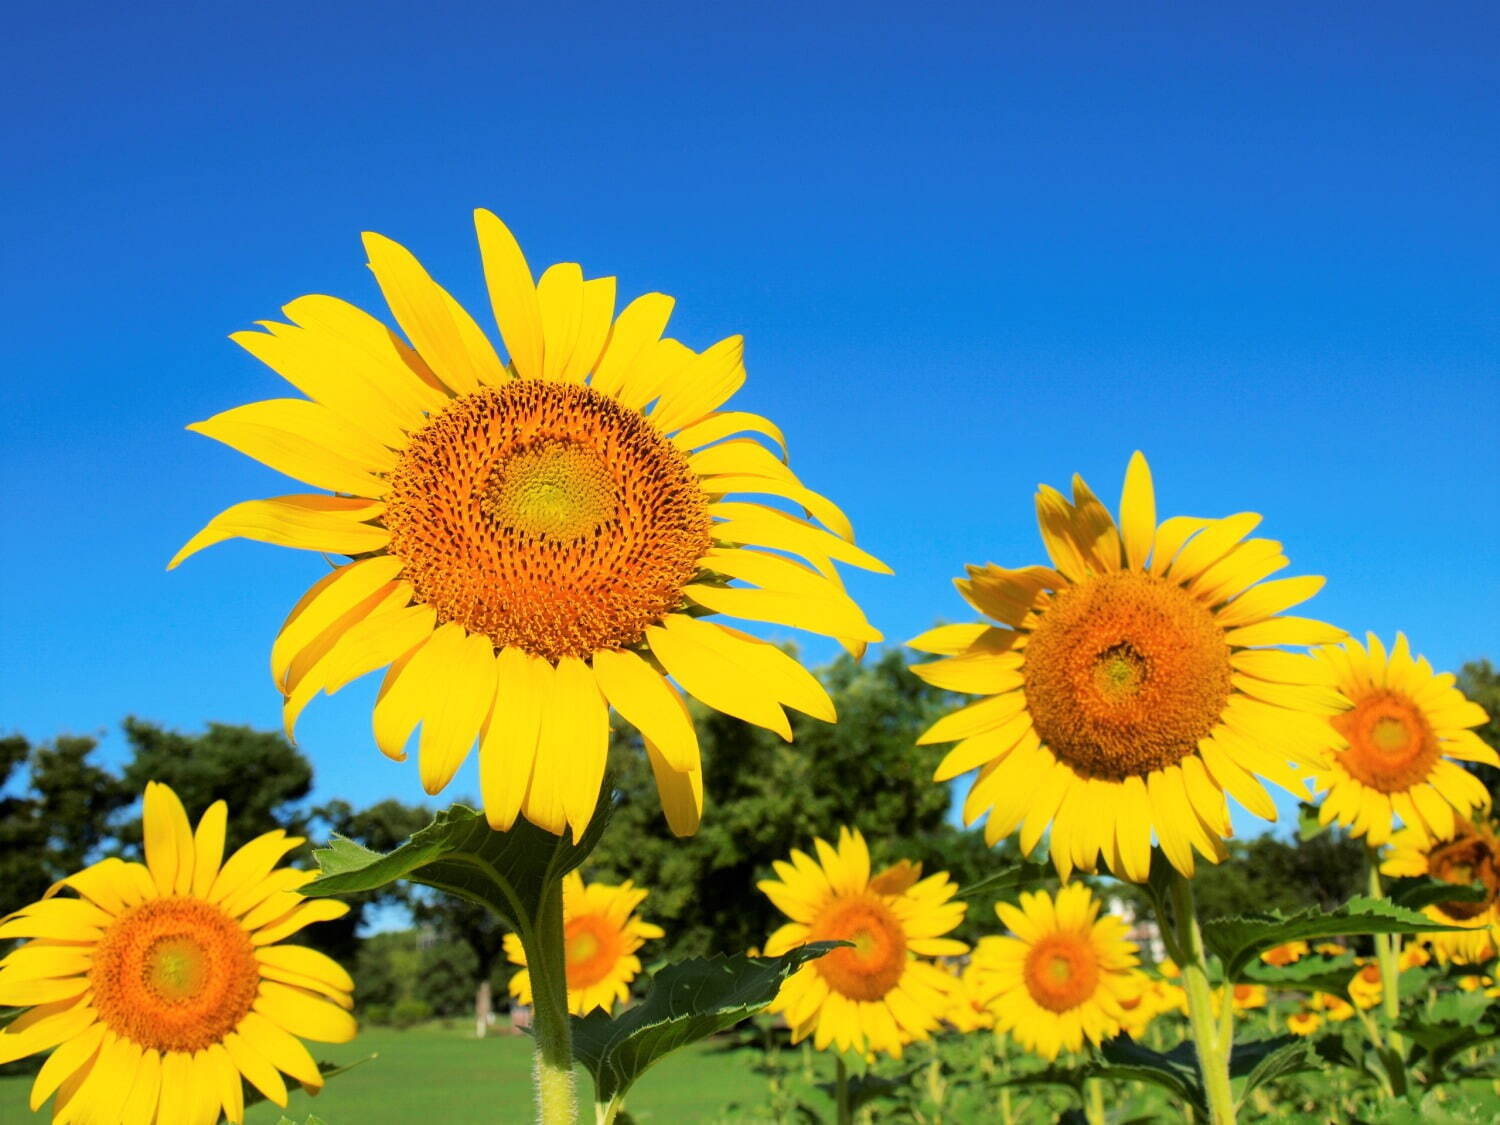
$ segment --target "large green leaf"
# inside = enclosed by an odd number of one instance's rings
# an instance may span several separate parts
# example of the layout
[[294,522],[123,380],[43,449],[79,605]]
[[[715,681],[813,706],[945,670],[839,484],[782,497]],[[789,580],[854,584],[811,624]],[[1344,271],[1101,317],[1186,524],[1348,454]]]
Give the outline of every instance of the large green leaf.
[[1500,1038],[1500,1004],[1494,1004],[1481,991],[1452,993],[1441,996],[1426,1010],[1409,1010],[1397,1024],[1398,1029],[1421,1050],[1413,1061],[1421,1065],[1428,1085],[1442,1081],[1449,1066],[1464,1052],[1473,1047]]
[[1265,1039],[1236,1043],[1232,1050],[1230,1062],[1231,1077],[1245,1077],[1245,1084],[1240,1094],[1241,1099],[1248,1097],[1251,1092],[1265,1084],[1293,1074],[1321,1068],[1321,1061],[1306,1038],[1286,1035]]
[[591,1072],[596,1084],[596,1101],[603,1106],[621,1100],[646,1069],[670,1052],[728,1028],[771,1003],[787,975],[805,963],[822,956],[846,942],[821,942],[808,944],[777,958],[751,958],[743,955],[696,958],[668,966],[654,976],[645,1000],[612,1018],[600,1010],[573,1021],[573,1056]]
[[1136,1042],[1125,1034],[1103,1042],[1098,1049],[1099,1060],[1085,1068],[1088,1077],[1145,1082],[1166,1090],[1179,1100],[1193,1107],[1206,1120],[1208,1111],[1195,1048],[1190,1041],[1184,1041],[1166,1053],[1160,1053]]
[[320,868],[320,876],[299,891],[307,896],[326,896],[379,889],[401,878],[433,887],[494,910],[511,929],[520,930],[533,915],[547,885],[580,865],[595,847],[608,819],[609,801],[601,799],[594,817],[576,845],[568,832],[559,837],[520,818],[509,832],[492,831],[481,812],[459,804],[438,813],[432,822],[390,853],[375,852],[338,835],[327,846],[313,852]]
[[1246,969],[1261,952],[1286,942],[1361,934],[1435,932],[1454,928],[1384,900],[1357,898],[1328,913],[1312,908],[1290,915],[1272,912],[1210,920],[1201,925],[1205,944],[1222,961],[1226,979],[1236,981],[1247,980]]
[[1305,957],[1291,964],[1280,966],[1269,965],[1257,959],[1246,965],[1241,975],[1242,981],[1283,989],[1293,989],[1314,993],[1328,993],[1342,998],[1346,996],[1348,984],[1358,969],[1351,954],[1336,958],[1327,958],[1319,956]]

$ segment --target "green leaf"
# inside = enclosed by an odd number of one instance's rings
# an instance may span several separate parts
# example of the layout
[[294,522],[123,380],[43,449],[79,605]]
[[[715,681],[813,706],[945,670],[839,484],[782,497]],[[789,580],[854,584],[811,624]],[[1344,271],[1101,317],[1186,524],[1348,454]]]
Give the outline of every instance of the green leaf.
[[1245,969],[1261,952],[1286,942],[1360,934],[1437,932],[1454,928],[1387,901],[1368,898],[1355,898],[1328,914],[1312,907],[1291,915],[1272,912],[1209,920],[1201,926],[1206,946],[1222,960],[1226,979],[1237,982],[1247,979]]
[[481,812],[459,804],[438,813],[432,822],[392,852],[381,854],[337,835],[326,847],[313,851],[321,875],[299,891],[306,896],[327,896],[379,889],[402,878],[433,887],[495,911],[512,930],[519,931],[533,915],[547,885],[580,865],[595,847],[608,819],[609,800],[601,800],[579,843],[573,844],[570,832],[558,837],[522,818],[507,832],[492,831]]
[[572,1021],[574,1056],[594,1075],[597,1101],[602,1107],[622,1098],[646,1069],[672,1051],[726,1029],[769,1004],[790,972],[848,942],[820,942],[807,944],[776,958],[723,957],[695,958],[666,967],[653,978],[645,1000],[612,1018],[600,1010]]
[[1357,970],[1352,956],[1332,958],[1311,955],[1286,966],[1269,966],[1257,958],[1245,966],[1241,976],[1242,981],[1283,989],[1295,989],[1313,993],[1328,993],[1342,998],[1346,997],[1348,983]]
[[1240,1098],[1248,1097],[1251,1092],[1265,1084],[1293,1074],[1321,1068],[1321,1061],[1306,1038],[1286,1035],[1234,1044],[1230,1061],[1231,1077],[1245,1077],[1245,1083]]
[[1439,997],[1429,1011],[1408,1010],[1398,1022],[1397,1028],[1421,1050],[1421,1056],[1412,1061],[1422,1063],[1428,1085],[1441,1081],[1448,1066],[1463,1052],[1472,1047],[1500,1038],[1500,1006],[1493,1005],[1481,991],[1449,993]]
[[1208,1114],[1206,1097],[1202,1084],[1196,1051],[1191,1041],[1184,1041],[1165,1054],[1152,1050],[1121,1034],[1101,1044],[1097,1051],[1103,1062],[1085,1067],[1089,1077],[1145,1082],[1166,1090],[1180,1101],[1188,1104],[1206,1120]]
[[1328,827],[1320,822],[1318,806],[1303,802],[1299,804],[1298,814],[1297,833],[1299,842],[1304,843],[1322,834]]
[[1447,902],[1482,902],[1487,898],[1488,890],[1481,883],[1457,884],[1424,877],[1400,879],[1393,881],[1387,889],[1387,895],[1392,902],[1411,910],[1419,910],[1427,906]]

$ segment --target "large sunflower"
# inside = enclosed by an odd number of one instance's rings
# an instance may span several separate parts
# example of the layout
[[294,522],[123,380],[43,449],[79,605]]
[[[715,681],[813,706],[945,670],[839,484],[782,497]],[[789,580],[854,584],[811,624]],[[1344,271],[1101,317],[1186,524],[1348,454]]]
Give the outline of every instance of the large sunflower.
[[1488,894],[1482,901],[1455,901],[1428,905],[1423,912],[1439,923],[1460,928],[1424,934],[1421,940],[1431,945],[1441,960],[1470,965],[1489,963],[1500,946],[1500,840],[1493,820],[1487,817],[1477,817],[1473,820],[1458,818],[1452,832],[1435,840],[1419,828],[1409,827],[1396,832],[1391,841],[1391,850],[1380,870],[1388,876],[1429,876],[1435,880],[1464,885],[1478,882]]
[[1462,696],[1452,674],[1437,675],[1424,657],[1413,657],[1406,637],[1400,633],[1388,655],[1379,638],[1370,633],[1367,648],[1354,639],[1318,650],[1317,656],[1348,702],[1329,722],[1330,743],[1337,747],[1325,765],[1315,772],[1315,786],[1323,794],[1319,817],[1324,825],[1336,820],[1376,847],[1390,839],[1395,816],[1417,831],[1440,839],[1452,837],[1457,821],[1490,804],[1489,793],[1477,777],[1457,763],[1468,760],[1500,767],[1500,757],[1470,729],[1487,722],[1485,710]]
[[1247,512],[1215,520],[1174,516],[1157,525],[1152,479],[1144,457],[1136,452],[1127,469],[1118,524],[1078,476],[1073,480],[1073,502],[1044,485],[1036,497],[1041,536],[1053,565],[1010,570],[995,565],[971,566],[957,589],[989,622],[942,626],[909,641],[911,647],[948,658],[912,667],[916,675],[941,688],[990,697],[940,719],[918,739],[921,744],[959,742],[935,771],[939,782],[979,769],[963,810],[967,824],[987,813],[986,838],[992,844],[1019,828],[1021,849],[1029,855],[1051,823],[1051,852],[1060,874],[1093,869],[1101,852],[1115,874],[1139,882],[1148,875],[1152,830],[1171,863],[1186,876],[1194,872],[1194,849],[1215,862],[1230,831],[1225,792],[1256,814],[1273,820],[1277,812],[1258,775],[1302,793],[1304,782],[1288,762],[1314,763],[1326,750],[1324,717],[1340,702],[1317,661],[1266,646],[1322,643],[1342,637],[1342,631],[1316,621],[1279,614],[1313,595],[1324,581],[1314,576],[1261,581],[1287,564],[1279,542],[1247,537],[1261,517]]
[[973,955],[976,969],[997,994],[992,1006],[997,1016],[996,1031],[1011,1032],[1022,1046],[1046,1059],[1055,1059],[1061,1050],[1081,1051],[1085,1040],[1097,1044],[1117,1033],[1127,1019],[1121,1001],[1139,995],[1140,986],[1135,945],[1126,940],[1126,923],[1114,915],[1099,917],[1100,905],[1086,886],[1076,882],[1060,889],[1055,898],[1046,892],[1022,893],[1019,907],[997,903],[997,914],[1014,936],[982,937]]
[[[580,1017],[597,1008],[609,1011],[629,998],[629,984],[643,968],[636,954],[645,940],[664,937],[662,928],[639,918],[635,912],[649,894],[628,881],[620,885],[584,882],[576,870],[563,878],[564,947],[569,1011]],[[523,967],[509,982],[509,991],[520,1004],[532,1004],[532,988],[524,948],[516,934],[507,934],[502,943],[510,961]]]
[[[315,487],[332,491],[240,503],[215,517],[169,564],[226,538],[241,537],[347,557],[294,606],[271,650],[272,677],[284,694],[287,733],[311,698],[388,665],[373,718],[375,742],[398,761],[419,724],[419,772],[427,793],[442,790],[478,740],[482,797],[490,824],[507,829],[519,813],[550,831],[580,833],[593,811],[606,762],[609,706],[641,731],[672,830],[691,834],[702,813],[699,744],[675,683],[710,707],[791,737],[785,706],[832,722],[834,707],[815,678],[785,651],[704,617],[713,614],[808,629],[857,648],[880,637],[841,586],[834,560],[882,572],[888,568],[855,546],[849,521],[835,505],[802,485],[786,465],[781,431],[761,416],[721,409],[744,380],[741,337],[729,337],[699,354],[662,334],[674,301],[658,293],[639,297],[615,316],[615,279],[584,280],[578,264],[554,265],[536,282],[510,231],[482,210],[475,217],[487,284],[509,361],[504,363],[474,320],[403,247],[376,234],[364,236],[371,267],[405,339],[356,307],[327,296],[304,296],[284,307],[289,321],[232,337],[309,397],[252,402],[190,427]],[[736,493],[792,502],[822,525],[756,500],[726,498]]]
[[224,1114],[231,1123],[244,1121],[242,1078],[281,1107],[288,1101],[282,1071],[312,1091],[322,1086],[320,1070],[299,1039],[343,1043],[354,1036],[350,977],[331,959],[305,946],[278,944],[312,922],[340,917],[348,906],[329,899],[304,900],[297,892],[314,874],[274,865],[302,840],[277,830],[251,841],[221,864],[228,810],[222,801],[210,806],[194,830],[171,788],[151,782],[144,793],[145,864],[107,859],[63,880],[43,898],[0,921],[0,939],[30,938],[0,963],[0,1005],[30,1008],[0,1032],[0,1063],[51,1049],[31,1089],[32,1110],[55,1094],[53,1121],[210,1125]]
[[961,923],[966,904],[952,899],[958,889],[944,872],[922,879],[920,865],[902,862],[872,877],[868,850],[862,834],[842,827],[836,847],[816,838],[817,860],[794,848],[790,861],[773,863],[778,879],[761,881],[758,886],[791,921],[778,929],[767,941],[766,954],[773,957],[813,941],[852,942],[804,966],[786,980],[769,1010],[784,1013],[796,1043],[811,1034],[818,1050],[832,1043],[844,1050],[901,1055],[905,1044],[928,1037],[950,1009],[950,977],[927,957],[962,955],[967,945],[944,936]]

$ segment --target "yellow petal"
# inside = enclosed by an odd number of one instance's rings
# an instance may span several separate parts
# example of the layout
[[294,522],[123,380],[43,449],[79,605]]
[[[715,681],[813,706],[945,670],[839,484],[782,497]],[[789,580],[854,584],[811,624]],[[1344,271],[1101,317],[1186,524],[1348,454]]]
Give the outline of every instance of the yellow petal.
[[340,918],[348,912],[347,904],[329,899],[312,899],[301,904],[276,921],[252,935],[252,944],[256,946],[271,945],[278,943],[310,924]]
[[[428,675],[427,699],[419,746],[419,772],[424,790],[430,794],[439,793],[449,782],[470,751],[491,708],[495,690],[495,666],[493,644],[487,635],[466,633],[460,625],[450,648],[439,652],[433,643],[423,648],[406,674]],[[452,623],[439,628],[438,634],[456,625]]]
[[1143,569],[1150,555],[1156,528],[1156,515],[1154,491],[1150,469],[1145,457],[1139,450],[1131,456],[1126,472],[1120,505],[1120,530],[1128,568],[1135,570]]
[[208,436],[284,474],[317,488],[372,498],[383,496],[388,490],[388,481],[375,474],[391,471],[398,456],[379,441],[320,404],[301,399],[278,399],[249,403],[188,426],[188,430]]
[[673,834],[680,837],[689,836],[696,832],[701,819],[703,804],[702,770],[697,768],[686,771],[675,770],[665,756],[650,739],[646,737],[644,744],[656,783],[664,815]]
[[624,719],[633,725],[656,746],[673,771],[686,772],[699,768],[700,762],[698,741],[690,714],[676,690],[640,656],[628,651],[601,650],[593,656],[593,672],[606,699]]
[[660,431],[668,433],[695,421],[719,407],[738,390],[745,380],[743,361],[743,337],[736,335],[719,341],[697,356],[669,381],[650,417]]
[[349,555],[377,551],[389,542],[389,531],[367,522],[383,514],[384,504],[361,499],[308,494],[283,496],[239,503],[218,514],[179,550],[167,566],[172,570],[187,557],[208,546],[236,537],[282,546]]
[[[253,1006],[254,1010],[297,1037],[327,1043],[347,1042],[354,1037],[357,1024],[349,1013],[324,999],[276,982],[263,981]],[[260,1051],[259,1043],[251,1038],[252,1043]]]
[[188,892],[192,884],[195,861],[193,833],[184,808],[173,790],[164,784],[150,782],[145,791],[143,818],[144,846],[147,864],[159,893],[163,896]]
[[691,601],[715,613],[741,619],[782,625],[832,637],[841,637],[868,642],[879,642],[883,635],[866,621],[862,611],[851,599],[838,594],[816,597],[778,590],[723,586],[690,582],[681,592]]
[[684,451],[691,451],[740,432],[754,432],[769,438],[778,446],[782,461],[787,460],[787,443],[781,430],[767,419],[752,413],[732,411],[713,413],[680,429],[671,439],[672,443]]
[[498,386],[510,379],[485,334],[456,300],[432,279],[414,256],[403,246],[371,231],[363,236],[369,264],[395,318],[420,355],[455,394],[468,394],[483,386]]
[[1293,616],[1283,616],[1232,629],[1226,632],[1225,639],[1229,645],[1246,647],[1284,645],[1309,646],[1336,643],[1345,637],[1344,631],[1334,626],[1311,619]]
[[[324,1086],[323,1078],[316,1063],[300,1041],[277,1024],[257,1011],[253,1010],[246,1014],[236,1029],[238,1034],[272,1065],[314,1091]],[[315,1001],[327,1008],[326,1001]],[[288,990],[300,996],[300,991]]]
[[561,374],[563,380],[582,383],[598,362],[611,330],[616,294],[616,279],[611,276],[584,281],[578,331],[572,351]]
[[316,950],[301,945],[276,945],[257,949],[255,957],[263,965],[269,965],[321,980],[335,988],[347,992],[352,992],[355,986],[352,977],[332,958]]
[[479,755],[480,786],[486,818],[492,828],[506,832],[513,826],[530,780],[537,749],[544,692],[549,690],[553,672],[546,662],[512,647],[504,649],[496,657],[496,687],[492,707],[481,736]]
[[514,236],[501,220],[488,210],[475,211],[475,221],[486,280],[495,319],[517,375],[523,378],[542,378],[544,358],[544,335],[541,306],[528,264]]
[[219,903],[229,900],[247,887],[264,879],[281,858],[304,842],[303,838],[286,835],[284,831],[277,829],[261,835],[241,847],[225,862],[215,878],[207,896],[209,901]]
[[839,537],[852,542],[854,538],[853,527],[845,513],[831,501],[791,479],[746,474],[705,476],[699,479],[704,491],[711,495],[720,497],[733,494],[760,494],[776,496],[791,500]]
[[1238,513],[1212,522],[1181,549],[1170,568],[1170,576],[1178,581],[1194,578],[1223,557],[1262,521],[1258,513]]
[[719,501],[709,505],[709,514],[723,520],[711,529],[715,539],[722,542],[764,547],[796,553],[813,560],[821,558],[833,559],[879,573],[892,573],[887,565],[845,540],[785,512],[747,502]]
[[196,898],[206,896],[218,873],[223,854],[227,820],[227,804],[220,799],[209,806],[201,818],[194,835],[194,862],[191,891]]
[[695,626],[713,627],[678,614],[670,614],[660,626],[649,626],[646,632],[648,644],[665,669],[686,691],[714,709],[774,731],[789,741],[791,737],[790,725],[773,695],[747,667],[720,650],[713,637],[705,635]]
[[1314,596],[1325,585],[1325,579],[1319,576],[1302,576],[1264,582],[1247,590],[1215,614],[1215,621],[1225,629],[1262,620],[1277,614]]
[[278,1071],[265,1057],[236,1032],[230,1032],[222,1041],[224,1048],[237,1069],[253,1087],[273,1103],[284,1108],[287,1103],[287,1091]]
[[305,593],[288,615],[272,646],[271,667],[273,680],[284,693],[287,689],[287,674],[296,655],[340,617],[393,580],[403,565],[400,559],[389,554],[355,561],[335,569],[323,577]]
[[593,388],[605,394],[618,396],[644,363],[651,358],[660,340],[675,303],[672,298],[660,293],[648,293],[631,302],[616,320],[590,383]]
[[548,267],[537,284],[537,294],[541,311],[544,341],[542,378],[550,380],[561,380],[566,372],[579,331],[583,299],[583,279],[581,267],[575,263],[561,263]]
[[534,772],[546,769],[558,771],[564,812],[575,841],[581,838],[596,808],[606,764],[609,738],[608,709],[591,670],[576,657],[564,657],[556,664],[552,708],[543,719]]

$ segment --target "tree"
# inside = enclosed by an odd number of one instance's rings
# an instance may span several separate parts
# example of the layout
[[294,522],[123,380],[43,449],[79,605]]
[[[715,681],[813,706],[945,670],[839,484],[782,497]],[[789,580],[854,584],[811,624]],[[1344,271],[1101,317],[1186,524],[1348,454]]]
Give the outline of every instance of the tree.
[[60,736],[49,743],[33,747],[26,738],[16,735],[0,739],[0,790],[8,786],[12,773],[25,766],[25,788],[17,795],[0,798],[0,917],[42,896],[51,884],[97,859],[110,837],[110,820],[133,799],[128,788],[108,771],[91,761],[98,742],[90,737]]

